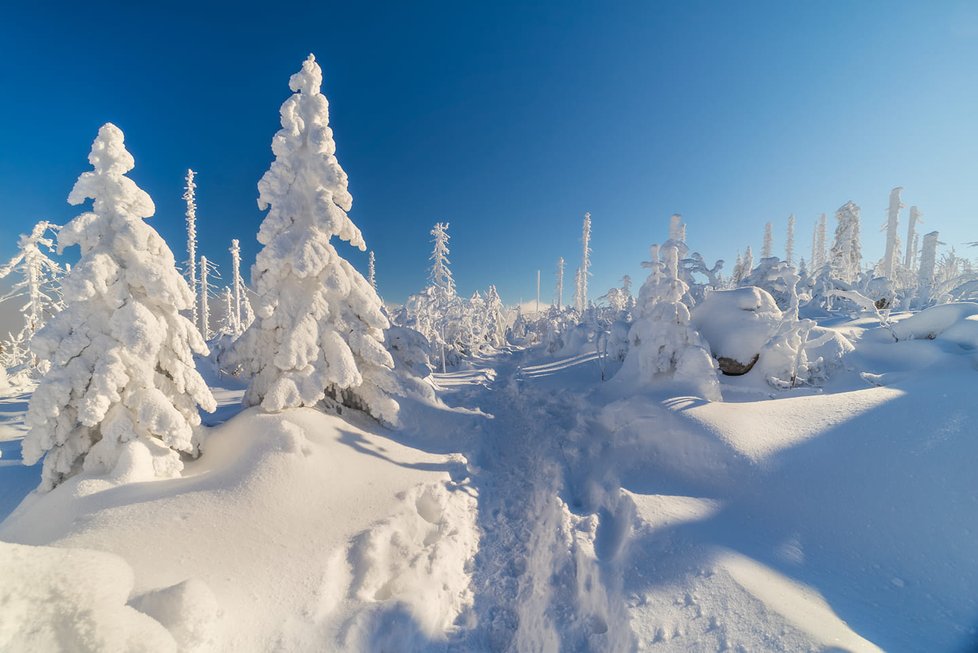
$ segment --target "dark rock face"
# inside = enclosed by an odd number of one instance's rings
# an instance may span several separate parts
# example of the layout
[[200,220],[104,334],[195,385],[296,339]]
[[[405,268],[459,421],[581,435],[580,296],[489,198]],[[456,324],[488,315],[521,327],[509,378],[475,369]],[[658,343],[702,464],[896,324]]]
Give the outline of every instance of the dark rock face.
[[718,366],[723,374],[731,376],[738,376],[748,373],[753,367],[759,358],[759,354],[755,354],[748,363],[742,363],[732,358],[724,357],[718,357]]

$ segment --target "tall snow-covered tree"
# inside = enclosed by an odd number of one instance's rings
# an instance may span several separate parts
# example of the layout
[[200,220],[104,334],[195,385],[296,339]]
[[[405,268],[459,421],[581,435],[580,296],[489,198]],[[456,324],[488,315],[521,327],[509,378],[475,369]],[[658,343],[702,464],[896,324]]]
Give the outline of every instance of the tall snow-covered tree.
[[[62,309],[59,285],[64,272],[61,266],[46,254],[54,250],[53,235],[60,227],[44,220],[35,225],[30,234],[21,235],[18,241],[18,253],[7,263],[0,267],[0,280],[15,272],[20,276],[7,294],[0,298],[0,303],[17,299],[25,300],[20,310],[24,318],[24,326],[20,339],[28,344],[35,332],[42,327],[48,318]],[[47,362],[30,355],[29,360],[11,360],[10,366],[30,362],[31,369],[35,372],[46,368]],[[21,354],[27,354],[27,349],[19,349]]]
[[559,257],[558,260],[556,272],[556,286],[555,291],[554,304],[558,311],[562,310],[563,300],[563,287],[565,264],[563,257]]
[[773,226],[771,222],[766,222],[764,229],[764,236],[762,246],[761,258],[767,258],[773,256]]
[[917,253],[918,239],[916,232],[916,226],[919,222],[923,222],[921,219],[921,213],[917,206],[911,206],[909,215],[905,257],[904,262],[904,266],[908,271],[912,271],[915,265]]
[[830,265],[832,276],[847,283],[852,283],[857,280],[861,272],[862,259],[860,242],[859,223],[859,207],[850,200],[836,211],[837,224],[835,234],[835,239],[831,252]]
[[935,279],[936,266],[937,258],[936,254],[939,241],[939,231],[933,231],[924,235],[921,247],[918,271],[918,299],[922,304],[926,304],[931,298],[931,292]]
[[238,325],[235,319],[235,309],[234,305],[233,292],[229,286],[225,286],[221,294],[224,311],[218,326],[217,333],[223,336],[236,336]]
[[584,217],[582,232],[582,258],[576,281],[575,307],[579,313],[583,314],[587,307],[588,303],[588,278],[590,275],[590,260],[591,250],[589,245],[591,232],[591,215],[588,211]]
[[788,220],[787,225],[785,247],[785,261],[790,265],[794,265],[794,245],[795,223],[795,218],[794,214],[790,214]]
[[201,256],[199,265],[198,294],[198,309],[199,321],[198,328],[205,341],[210,339],[214,334],[211,327],[210,312],[210,300],[214,295],[218,287],[209,280],[213,278],[220,278],[215,264],[207,259],[206,256]]
[[23,442],[24,462],[32,465],[44,456],[41,488],[47,490],[79,471],[101,473],[116,470],[129,479],[147,472],[163,477],[175,475],[183,468],[178,452],[195,452],[200,421],[198,407],[213,412],[215,400],[194,365],[193,353],[206,354],[208,350],[195,327],[179,312],[191,309],[192,292],[176,268],[174,256],[158,233],[143,220],[155,212],[153,201],[125,174],[135,166],[132,155],[125,149],[123,132],[110,123],[101,127],[88,158],[94,169],[81,175],[67,199],[72,206],[94,199],[92,210],[76,217],[59,232],[58,249],[78,244],[82,257],[63,282],[64,310],[53,317],[35,336],[31,346],[36,355],[53,363],[30,400],[27,418],[29,430]]
[[373,290],[376,292],[377,288],[376,280],[375,261],[375,255],[373,250],[370,250],[368,258],[368,282]]
[[232,239],[229,250],[232,262],[232,289],[233,297],[232,320],[235,336],[239,335],[254,321],[254,315],[247,292],[247,288],[240,272],[240,244],[238,239]]
[[449,223],[439,223],[435,224],[431,232],[433,245],[433,249],[430,259],[432,263],[429,275],[430,284],[447,296],[454,296],[456,289],[454,280],[450,268],[449,251],[448,242],[450,238],[448,233]]
[[898,230],[899,226],[899,211],[905,206],[901,201],[902,187],[896,187],[891,190],[887,214],[887,221],[884,227],[886,234],[885,249],[880,268],[881,275],[889,279],[894,280],[900,259]]
[[187,252],[188,256],[185,273],[193,296],[191,311],[191,320],[194,325],[199,325],[198,310],[197,259],[196,203],[195,196],[196,185],[195,180],[196,172],[188,168],[186,176],[185,191],[182,197],[186,203]]
[[275,159],[259,183],[259,209],[268,210],[257,237],[263,246],[252,269],[253,286],[257,295],[256,319],[234,346],[234,357],[252,377],[244,402],[274,412],[301,406],[315,406],[326,400],[365,410],[384,423],[396,424],[399,406],[390,394],[396,390],[392,359],[384,344],[384,330],[390,327],[380,300],[365,278],[337,252],[331,241],[334,236],[365,252],[366,247],[360,231],[347,214],[352,205],[347,176],[336,158],[326,96],[321,93],[322,71],[311,54],[288,84],[294,93],[281,107],[281,126],[271,143]]

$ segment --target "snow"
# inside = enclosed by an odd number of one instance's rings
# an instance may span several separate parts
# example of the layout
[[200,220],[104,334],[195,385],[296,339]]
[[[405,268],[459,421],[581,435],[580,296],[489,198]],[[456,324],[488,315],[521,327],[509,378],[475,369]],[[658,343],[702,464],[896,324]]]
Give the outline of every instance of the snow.
[[[303,407],[269,415],[254,407],[234,415],[243,387],[200,363],[220,403],[198,459],[187,464],[178,478],[134,482],[108,474],[80,473],[48,493],[32,493],[0,526],[0,565],[12,560],[16,591],[4,600],[30,613],[0,611],[0,634],[22,638],[71,626],[93,636],[137,637],[157,650],[517,650],[792,651],[963,650],[976,641],[978,571],[971,534],[978,531],[972,464],[978,449],[968,427],[975,422],[973,353],[940,335],[975,316],[973,305],[893,317],[915,338],[897,341],[875,318],[830,323],[817,329],[852,343],[844,361],[822,385],[780,390],[722,376],[723,402],[680,393],[678,385],[600,382],[601,362],[594,351],[555,356],[538,347],[467,359],[468,369],[433,376],[432,397],[403,397],[401,429],[390,432],[357,411],[327,412]],[[23,400],[3,404],[4,436],[14,444],[22,435]],[[741,314],[774,301],[748,289],[718,299]],[[404,330],[394,333],[407,363],[423,370],[424,353]],[[8,465],[0,466],[0,488],[24,495],[26,491]],[[43,588],[69,586],[58,603],[38,605]]]
[[[187,465],[182,478],[151,483],[120,483],[82,476],[72,478],[55,492],[33,495],[0,526],[0,541],[108,551],[129,563],[135,576],[132,592],[144,597],[133,604],[169,627],[178,641],[215,639],[223,650],[312,650],[325,636],[338,638],[352,648],[364,649],[363,640],[377,635],[373,623],[392,610],[404,609],[426,638],[439,639],[472,601],[466,567],[479,539],[472,520],[476,501],[463,482],[451,481],[451,472],[465,465],[459,456],[429,455],[308,408],[268,416],[252,408],[212,431],[201,459]],[[188,604],[222,616],[209,635]]]

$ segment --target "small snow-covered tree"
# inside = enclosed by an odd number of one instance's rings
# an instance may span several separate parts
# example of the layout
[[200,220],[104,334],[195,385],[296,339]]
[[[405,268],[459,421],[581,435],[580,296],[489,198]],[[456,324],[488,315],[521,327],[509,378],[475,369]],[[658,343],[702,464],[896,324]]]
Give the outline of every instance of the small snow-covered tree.
[[860,276],[862,258],[860,244],[859,221],[859,207],[854,203],[850,201],[838,209],[836,214],[837,224],[834,243],[831,252],[831,258],[829,262],[832,276],[849,284],[854,283]]
[[502,312],[502,302],[495,285],[490,285],[487,292],[485,301],[486,315],[486,328],[487,340],[492,347],[497,348],[504,346],[505,342],[505,327]]
[[299,406],[315,406],[326,400],[365,410],[384,423],[396,424],[399,405],[390,395],[398,388],[392,373],[393,361],[384,344],[384,330],[390,327],[379,298],[365,278],[337,252],[331,241],[334,236],[363,251],[366,247],[360,231],[347,214],[352,205],[347,176],[336,157],[326,98],[321,92],[322,71],[311,54],[288,83],[294,94],[281,105],[281,127],[271,143],[275,159],[259,183],[259,209],[268,210],[257,237],[262,246],[251,273],[257,298],[256,319],[235,344],[234,356],[253,377],[243,400],[272,413]]
[[787,225],[785,247],[785,261],[790,265],[794,265],[794,250],[795,228],[795,218],[794,214],[790,214],[788,220]]
[[153,201],[125,173],[135,167],[132,155],[125,149],[123,132],[109,122],[100,129],[88,159],[95,170],[81,174],[68,198],[74,206],[92,198],[93,208],[72,220],[59,234],[59,249],[78,244],[82,257],[63,282],[64,310],[53,317],[35,336],[31,346],[36,355],[52,362],[31,399],[27,416],[29,430],[23,442],[24,462],[32,465],[44,456],[41,488],[47,490],[81,470],[98,473],[118,470],[128,478],[151,473],[163,477],[175,475],[183,468],[178,452],[195,452],[200,421],[198,407],[213,412],[216,402],[194,366],[193,353],[207,354],[207,348],[196,329],[179,311],[190,309],[193,294],[176,268],[173,254],[158,233],[143,221],[155,212]]
[[[61,310],[62,306],[59,285],[64,272],[60,265],[46,254],[54,249],[52,237],[60,227],[43,220],[35,225],[30,234],[21,235],[18,241],[18,253],[7,263],[0,267],[0,280],[15,272],[22,278],[13,284],[10,291],[0,299],[0,303],[16,299],[25,299],[20,311],[24,317],[24,325],[20,340],[28,344],[35,332],[42,327],[48,318]],[[29,362],[32,374],[45,369],[48,362],[31,355],[22,360],[10,359],[6,368]],[[28,354],[27,348],[20,348],[19,354]]]
[[767,222],[765,225],[761,256],[763,258],[768,258],[773,256],[773,227],[771,222]]
[[883,227],[886,233],[886,238],[884,254],[880,267],[881,275],[891,280],[895,279],[900,259],[900,245],[898,233],[900,209],[905,206],[901,201],[902,187],[896,187],[891,190],[887,214],[887,221]]
[[641,288],[637,305],[638,315],[632,324],[628,335],[629,345],[623,369],[624,374],[636,374],[639,382],[650,382],[663,375],[670,375],[679,380],[695,383],[707,399],[715,400],[720,398],[716,364],[700,334],[691,326],[689,309],[682,300],[689,290],[679,276],[678,248],[670,242],[662,247],[651,246],[651,262],[642,264],[652,269],[650,275]]
[[193,297],[191,312],[191,320],[194,325],[199,325],[198,310],[197,256],[196,205],[195,195],[196,185],[195,180],[196,172],[191,169],[187,169],[185,191],[182,197],[186,203],[186,210],[187,250],[188,258],[186,264],[186,275]]
[[591,250],[589,245],[591,232],[591,213],[585,213],[582,229],[582,258],[576,281],[575,307],[579,313],[583,314],[588,305],[588,278],[590,275],[590,260]]

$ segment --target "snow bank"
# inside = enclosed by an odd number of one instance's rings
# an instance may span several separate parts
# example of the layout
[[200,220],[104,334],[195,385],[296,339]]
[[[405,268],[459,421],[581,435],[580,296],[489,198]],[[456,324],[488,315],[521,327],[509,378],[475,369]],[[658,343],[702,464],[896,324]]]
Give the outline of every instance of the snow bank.
[[[464,458],[426,453],[308,408],[270,415],[250,409],[210,432],[203,457],[187,465],[183,478],[119,485],[105,479],[76,475],[50,493],[33,493],[0,527],[0,539],[21,543],[90,548],[116,554],[132,567],[118,601],[123,606],[131,588],[138,596],[132,603],[164,624],[183,649],[214,647],[234,651],[352,649],[381,636],[387,618],[398,614],[423,642],[439,641],[472,600],[468,587],[470,559],[478,540],[473,492],[450,476],[464,474]],[[121,562],[105,574],[123,575]]]

